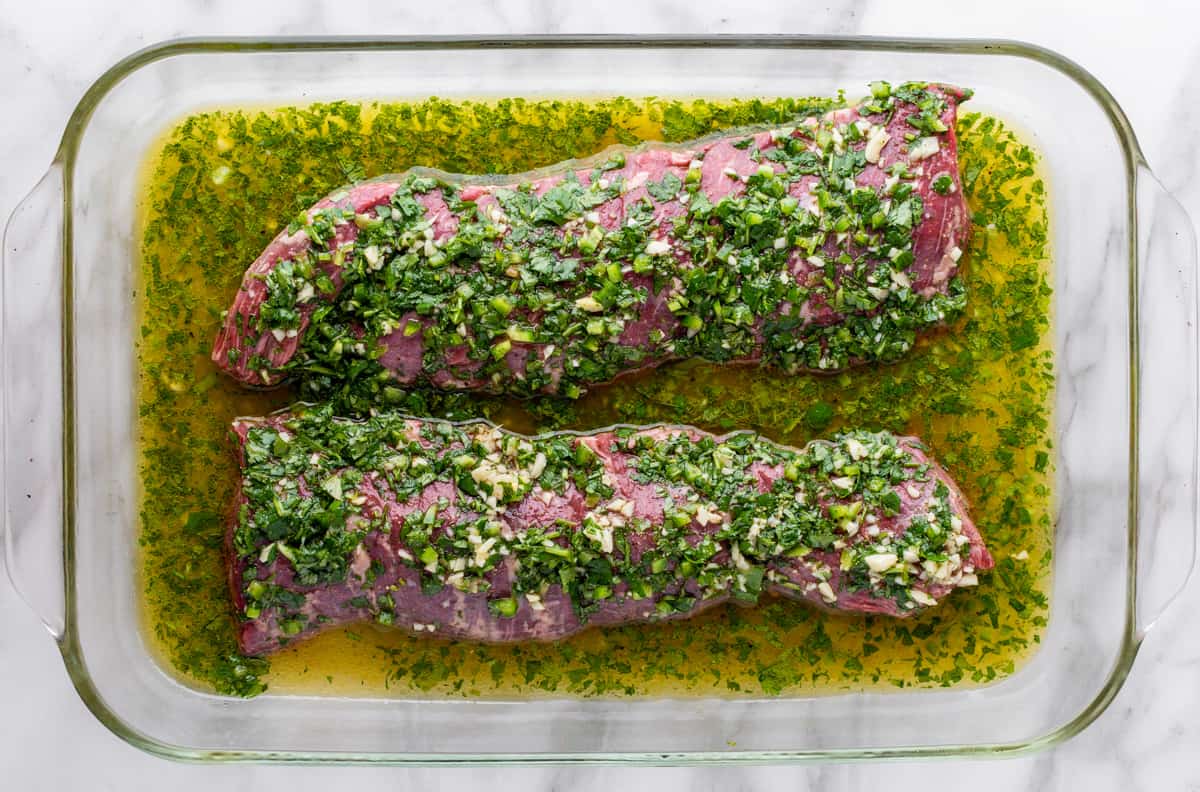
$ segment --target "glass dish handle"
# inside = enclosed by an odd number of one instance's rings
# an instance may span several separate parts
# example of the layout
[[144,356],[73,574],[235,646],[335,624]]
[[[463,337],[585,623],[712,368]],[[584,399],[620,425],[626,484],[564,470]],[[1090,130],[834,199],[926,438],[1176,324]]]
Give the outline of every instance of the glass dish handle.
[[5,228],[3,242],[3,267],[0,277],[3,309],[2,334],[0,341],[0,389],[3,395],[3,540],[5,565],[12,584],[57,640],[63,636],[65,615],[63,536],[64,516],[62,320],[63,316],[63,167],[57,162],[14,210]]
[[1137,454],[1138,514],[1136,601],[1136,630],[1143,637],[1186,585],[1195,563],[1197,520],[1197,420],[1198,398],[1197,295],[1197,246],[1194,228],[1184,208],[1142,163],[1137,174],[1138,267],[1137,322],[1140,377],[1138,381],[1137,408],[1139,439]]

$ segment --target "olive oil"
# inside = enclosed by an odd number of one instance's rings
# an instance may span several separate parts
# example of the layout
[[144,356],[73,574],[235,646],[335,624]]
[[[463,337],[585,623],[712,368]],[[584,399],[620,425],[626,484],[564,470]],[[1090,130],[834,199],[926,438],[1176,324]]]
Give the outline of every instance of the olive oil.
[[291,403],[294,392],[248,392],[217,373],[207,358],[224,308],[230,303],[246,266],[295,214],[345,182],[422,165],[462,172],[516,172],[643,139],[684,140],[737,124],[780,123],[826,103],[822,100],[511,100],[451,103],[435,99],[416,103],[327,104],[277,109],[223,109],[191,116],[169,130],[144,165],[139,339],[144,622],[165,665],[189,682],[233,694],[253,694],[264,680],[273,692],[411,696],[644,695],[807,695],[853,689],[984,684],[1009,674],[1034,651],[1046,624],[1052,548],[1052,366],[1046,192],[1033,148],[996,119],[969,113],[960,120],[960,160],[975,227],[966,262],[968,309],[955,326],[923,338],[904,362],[818,378],[688,361],[596,388],[579,401],[545,400],[518,403],[463,395],[411,393],[408,409],[437,417],[486,416],[517,431],[598,427],[614,423],[689,423],[714,432],[748,427],[792,446],[848,426],[906,432],[922,437],[963,488],[998,564],[977,589],[957,592],[925,615],[902,621],[856,614],[826,614],[793,602],[769,600],[756,608],[723,607],[682,622],[588,631],[563,643],[490,646],[418,637],[368,624],[335,630],[282,651],[266,663],[238,658],[223,559],[224,528],[238,470],[226,434],[233,416],[262,414]]

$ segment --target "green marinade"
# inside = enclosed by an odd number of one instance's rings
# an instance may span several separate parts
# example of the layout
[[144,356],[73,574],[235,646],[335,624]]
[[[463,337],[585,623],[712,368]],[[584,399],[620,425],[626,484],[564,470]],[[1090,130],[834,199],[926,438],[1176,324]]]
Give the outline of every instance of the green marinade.
[[[918,434],[962,486],[998,566],[982,584],[911,620],[819,613],[796,603],[769,601],[754,609],[721,608],[685,623],[591,631],[559,644],[494,647],[413,638],[369,627],[334,631],[264,662],[238,658],[222,554],[224,523],[236,472],[226,435],[232,415],[261,415],[292,400],[292,393],[249,393],[216,373],[207,357],[221,316],[247,265],[288,220],[341,183],[422,164],[455,172],[519,172],[640,139],[688,140],[731,126],[780,123],[829,106],[828,100],[653,100],[448,102],[435,99],[416,103],[318,105],[269,111],[225,110],[190,116],[169,132],[146,166],[140,299],[142,542],[146,625],[165,661],[185,678],[225,693],[254,694],[268,681],[277,690],[395,691],[481,696],[539,692],[591,695],[791,693],[823,689],[983,683],[1009,674],[1036,644],[1045,625],[1051,554],[1051,367],[1046,202],[1034,151],[994,118],[965,113],[959,125],[963,186],[975,216],[972,246],[964,258],[969,296],[964,314],[948,331],[920,339],[902,362],[823,378],[726,368],[695,360],[591,391],[579,401],[548,399],[517,405],[498,398],[416,391],[398,394],[397,408],[432,417],[488,417],[521,432],[588,428],[615,423],[690,423],[710,431],[754,429],[775,441],[795,446],[842,427]],[[327,393],[349,410],[356,393]]]

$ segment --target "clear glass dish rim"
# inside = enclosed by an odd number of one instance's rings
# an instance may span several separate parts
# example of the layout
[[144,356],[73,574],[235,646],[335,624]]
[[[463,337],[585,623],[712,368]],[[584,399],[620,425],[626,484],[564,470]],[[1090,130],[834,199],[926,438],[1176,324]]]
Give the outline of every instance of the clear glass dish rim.
[[[144,66],[178,55],[271,52],[462,50],[513,49],[783,49],[906,52],[1009,56],[1032,60],[1064,74],[1091,96],[1107,115],[1122,149],[1129,200],[1127,208],[1131,322],[1137,322],[1138,224],[1136,198],[1136,172],[1148,166],[1126,114],[1104,85],[1081,65],[1051,50],[1019,40],[806,35],[799,34],[655,35],[592,35],[249,37],[190,37],[167,40],[136,51],[113,65],[88,88],[69,118],[52,164],[62,167],[62,367],[63,539],[65,614],[63,633],[57,642],[73,686],[92,714],[119,738],[148,753],[174,760],[198,762],[282,762],[296,764],[341,763],[426,766],[546,764],[672,765],[826,762],[897,758],[990,758],[1025,755],[1052,747],[1080,733],[1105,711],[1127,678],[1144,637],[1136,628],[1138,466],[1136,452],[1130,456],[1124,639],[1111,672],[1096,696],[1071,721],[1033,739],[1008,743],[782,751],[581,752],[480,754],[318,751],[207,750],[164,743],[127,725],[107,704],[85,668],[75,611],[75,477],[73,267],[72,205],[74,169],[80,143],[93,111],[117,83]],[[1139,379],[1137,332],[1130,332],[1130,449],[1138,448],[1137,392]]]

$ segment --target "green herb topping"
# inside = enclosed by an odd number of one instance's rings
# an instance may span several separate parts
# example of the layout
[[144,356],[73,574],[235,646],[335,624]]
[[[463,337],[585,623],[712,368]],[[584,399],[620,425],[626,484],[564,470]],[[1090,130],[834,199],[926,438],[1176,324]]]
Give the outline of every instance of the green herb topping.
[[[364,571],[350,572],[351,559],[370,554],[363,540],[374,532],[388,537],[394,552],[419,574],[422,591],[435,594],[447,586],[490,597],[493,614],[512,617],[522,599],[538,611],[551,586],[564,590],[581,621],[608,598],[654,599],[660,615],[688,610],[697,602],[729,594],[753,602],[768,585],[836,604],[840,592],[861,591],[894,601],[897,613],[937,603],[931,592],[976,583],[962,516],[952,506],[950,490],[912,446],[887,433],[849,432],[799,450],[774,445],[751,433],[719,439],[689,429],[621,429],[595,435],[519,436],[479,422],[461,425],[381,413],[360,422],[334,418],[327,406],[289,417],[245,422],[243,495],[234,546],[245,567],[246,619],[258,619],[271,607],[288,624],[305,622],[305,598],[271,584],[275,561],[285,562],[300,587],[359,580]],[[558,515],[548,523],[526,523],[514,510],[536,502]],[[515,575],[511,587],[491,596],[497,568],[503,565]],[[579,515],[566,505],[577,492],[587,508]],[[629,470],[633,489],[617,480],[621,469]],[[395,503],[406,514],[397,522],[386,503]]]
[[[676,357],[724,361],[754,359],[786,371],[837,371],[855,363],[897,360],[910,350],[918,333],[954,318],[964,306],[965,292],[957,276],[933,288],[915,289],[914,238],[926,210],[918,186],[925,180],[942,196],[955,187],[956,174],[925,175],[923,161],[939,151],[947,100],[942,92],[910,83],[833,114],[809,114],[789,125],[669,150],[621,153],[567,174],[548,189],[533,178],[501,186],[481,186],[423,169],[401,176],[389,201],[357,213],[347,191],[333,196],[333,206],[301,214],[288,230],[311,242],[265,275],[266,294],[248,335],[270,333],[279,344],[297,335],[306,311],[310,325],[284,370],[298,376],[305,398],[316,401],[354,385],[359,407],[397,402],[400,385],[421,383],[525,396],[552,392],[576,399],[590,385]],[[267,358],[257,355],[245,364],[267,384],[279,382]],[[885,157],[887,141],[914,127],[921,134]],[[945,251],[956,263],[963,238],[952,234]],[[704,165],[709,160],[734,163],[719,170]],[[334,299],[333,273],[343,284]],[[664,171],[656,180],[641,166]]]

